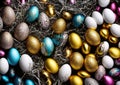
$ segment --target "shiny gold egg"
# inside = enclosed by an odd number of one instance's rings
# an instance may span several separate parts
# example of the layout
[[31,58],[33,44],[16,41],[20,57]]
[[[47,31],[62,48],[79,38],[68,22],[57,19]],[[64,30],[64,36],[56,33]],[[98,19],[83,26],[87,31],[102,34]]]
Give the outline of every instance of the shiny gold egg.
[[88,73],[89,72],[84,71],[78,71],[77,75],[81,77],[82,78],[88,78],[92,76]]
[[52,81],[49,77],[47,80],[47,85],[52,85]]
[[27,40],[27,45],[26,43],[27,49],[28,51],[33,54],[37,54],[39,51],[41,47],[41,44],[39,40],[35,37],[30,35]]
[[100,28],[100,33],[101,37],[105,38],[103,39],[108,39],[109,35],[109,30],[104,28],[102,28],[101,30]]
[[105,23],[101,26],[104,28],[109,29],[110,28],[112,24],[109,24]]
[[95,54],[89,53],[91,54],[86,55],[86,59],[88,57],[96,58]]
[[52,4],[48,4],[47,7],[46,14],[50,17],[56,16],[55,15],[55,8]]
[[82,53],[87,54],[89,54],[91,49],[90,45],[88,43],[84,42],[83,42],[81,47],[82,51]]
[[111,47],[109,50],[109,55],[113,58],[120,58],[120,49],[116,47]]
[[72,55],[70,57],[70,63],[71,67],[75,70],[80,70],[78,69],[82,68],[84,61],[84,59],[81,53],[77,52],[76,52],[72,53]]
[[40,0],[41,2],[45,3],[49,0]]
[[83,81],[82,80],[79,76],[75,75],[71,75],[73,76],[70,76],[70,85],[83,85]]
[[53,29],[55,33],[59,34],[63,32],[64,32],[64,31],[66,28],[66,21],[62,18],[57,19],[54,23],[53,22],[52,29]]
[[67,58],[71,56],[70,55],[72,54],[72,49],[68,47],[66,47],[65,52],[65,54]]
[[96,52],[95,53],[100,56],[102,56],[104,53],[103,49],[101,49],[101,45],[100,45],[96,48]]
[[44,70],[42,70],[42,74],[47,78],[50,78],[50,75],[48,71]]
[[115,44],[119,41],[118,38],[114,37],[115,36],[110,35],[108,39],[109,42]]
[[82,41],[80,37],[77,33],[71,33],[69,36],[69,42],[72,48],[77,49],[79,49],[82,45]]
[[59,68],[58,64],[55,60],[51,58],[47,58],[47,60],[45,62],[45,67],[47,71],[54,74],[58,72]]
[[88,55],[85,57],[85,59],[84,64],[87,71],[90,72],[95,72],[98,68],[98,63],[96,59],[95,58]]
[[62,13],[62,17],[67,20],[71,20],[72,18],[72,14],[70,12],[64,11]]
[[85,33],[85,38],[88,43],[89,44],[93,46],[95,46],[99,45],[101,41],[100,36],[97,31],[96,31],[92,29],[88,29]]

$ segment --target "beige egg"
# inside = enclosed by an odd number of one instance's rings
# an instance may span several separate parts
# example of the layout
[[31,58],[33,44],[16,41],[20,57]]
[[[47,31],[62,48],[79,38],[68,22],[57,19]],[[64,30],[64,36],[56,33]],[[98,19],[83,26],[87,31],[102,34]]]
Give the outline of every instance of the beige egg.
[[75,75],[71,75],[73,76],[70,76],[70,85],[83,85],[83,81],[82,80],[79,76]]
[[120,49],[116,47],[111,47],[109,50],[109,55],[113,58],[120,58]]

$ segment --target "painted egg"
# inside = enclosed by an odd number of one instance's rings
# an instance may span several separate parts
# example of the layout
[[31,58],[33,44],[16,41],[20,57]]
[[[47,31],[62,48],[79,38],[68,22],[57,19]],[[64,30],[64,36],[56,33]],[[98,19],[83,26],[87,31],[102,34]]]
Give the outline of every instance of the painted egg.
[[92,16],[95,20],[98,25],[104,24],[103,23],[103,17],[100,12],[96,11],[93,11]]
[[89,44],[93,46],[96,46],[100,44],[101,40],[99,33],[93,29],[88,29],[85,33],[85,38],[88,43]]
[[104,82],[105,85],[114,85],[114,81],[113,78],[107,75],[106,74],[103,78]]
[[1,17],[0,18],[0,32],[3,27],[3,21]]
[[87,54],[89,54],[91,50],[91,48],[89,44],[85,42],[83,42],[81,47],[82,51],[82,53]]
[[113,77],[115,77],[119,76],[120,73],[120,69],[116,68],[112,68],[109,72],[109,75]]
[[120,49],[116,47],[111,47],[109,50],[109,55],[113,58],[119,58],[120,56]]
[[[54,31],[54,32],[58,34],[63,33],[66,28],[66,21],[62,18],[57,19],[54,23],[53,22],[52,28]],[[62,25],[61,26],[61,24],[62,24]]]
[[23,41],[24,40],[28,37],[29,33],[29,29],[28,25],[24,22],[21,22],[23,23],[18,24],[16,28],[15,27],[14,35],[17,40]]
[[29,22],[33,22],[38,19],[39,15],[39,10],[37,6],[31,6],[28,10],[26,14],[26,21]]
[[70,85],[83,85],[83,81],[82,80],[79,76],[75,75],[71,75],[73,76],[70,76]]
[[77,75],[81,77],[82,78],[88,78],[92,76],[86,71],[81,71],[83,70],[79,71],[78,71]]
[[106,73],[106,72],[105,68],[101,65],[99,65],[99,66],[96,72],[95,71],[95,76],[96,80],[101,80]]
[[84,60],[84,59],[81,53],[77,52],[73,52],[71,56],[70,57],[70,63],[71,67],[75,70],[80,70],[78,69],[82,68]]
[[8,52],[8,54],[7,59],[9,64],[13,66],[17,65],[20,59],[20,55],[19,51],[15,48],[11,48]]
[[113,36],[118,37],[120,37],[120,25],[116,24],[112,24],[112,26],[110,28],[110,32],[111,32]]
[[120,81],[117,81],[115,85],[120,85]]
[[61,66],[59,70],[58,75],[59,78],[62,82],[66,82],[69,78],[71,76],[72,70],[69,64],[65,64]]
[[114,66],[114,62],[112,58],[110,56],[106,55],[102,58],[102,63],[105,68],[109,69],[113,67]]
[[28,51],[33,54],[37,54],[39,51],[41,47],[41,42],[37,39],[39,38],[33,37],[35,36],[30,35],[27,40],[27,45],[26,43],[27,49]]
[[24,83],[24,85],[35,85],[34,81],[30,79],[26,79]]
[[69,34],[69,42],[72,48],[77,49],[79,49],[82,45],[82,41],[80,37],[77,33],[73,33]]
[[1,80],[7,83],[8,81],[9,83],[9,79],[10,80],[8,76],[4,75],[2,75],[1,78]]
[[47,29],[49,27],[50,23],[49,17],[43,12],[41,12],[39,16],[38,22],[39,22],[40,27],[45,28],[43,29]]
[[102,7],[107,7],[109,5],[110,1],[111,0],[103,0],[105,1],[101,0],[98,0],[98,4]]
[[102,13],[104,20],[106,23],[110,23],[110,24],[115,22],[115,18],[116,20],[115,15],[111,9],[107,8],[105,8]]
[[49,72],[54,74],[58,72],[59,68],[58,64],[55,60],[51,58],[47,58],[47,60],[45,62],[45,67],[47,70]]
[[52,39],[48,37],[45,37],[42,42],[42,44],[41,51],[43,55],[48,56],[49,56],[53,53],[54,49],[54,45]]
[[89,28],[96,29],[97,27],[97,23],[93,17],[87,16],[85,19],[85,23],[88,29]]
[[77,14],[73,16],[73,20],[72,20],[74,27],[80,27],[83,23],[85,19],[85,16],[82,14]]
[[20,59],[19,64],[20,67],[23,72],[28,72],[32,71],[33,65],[34,63],[31,57],[27,54],[22,54]]
[[14,84],[10,82],[5,85],[14,85]]
[[13,39],[12,35],[8,32],[3,32],[1,36],[0,37],[1,41],[0,42],[0,46],[5,49],[10,49],[13,45]]
[[6,74],[7,73],[9,69],[9,65],[7,60],[5,59],[7,58],[1,58],[0,61],[0,73],[2,74]]
[[5,56],[5,52],[2,50],[0,50],[0,57],[4,57]]
[[72,18],[72,14],[70,12],[64,11],[62,13],[62,17],[66,20],[71,20]]
[[16,18],[14,10],[9,6],[6,6],[3,11],[3,17],[2,15],[3,22],[4,24],[9,26],[12,25],[15,20],[15,16]]
[[85,82],[84,80],[85,84],[86,85],[99,85],[99,83],[97,82],[98,81],[92,78],[85,78]]

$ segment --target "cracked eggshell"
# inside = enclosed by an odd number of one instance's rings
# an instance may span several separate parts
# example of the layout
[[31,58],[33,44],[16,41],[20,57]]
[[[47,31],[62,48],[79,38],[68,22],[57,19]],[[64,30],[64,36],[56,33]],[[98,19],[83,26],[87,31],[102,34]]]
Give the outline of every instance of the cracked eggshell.
[[112,24],[112,26],[110,28],[110,32],[111,32],[113,36],[118,37],[120,37],[120,25],[118,24]]

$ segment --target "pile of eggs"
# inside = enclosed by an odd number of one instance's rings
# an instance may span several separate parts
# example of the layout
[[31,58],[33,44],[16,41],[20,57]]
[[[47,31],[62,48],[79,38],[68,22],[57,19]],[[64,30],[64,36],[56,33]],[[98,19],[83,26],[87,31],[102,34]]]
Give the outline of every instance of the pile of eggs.
[[[26,12],[25,17],[25,21],[22,22],[16,25],[14,29],[13,34],[8,31],[2,31],[4,25],[9,27],[13,25],[16,19],[16,14],[13,8],[10,6],[11,0],[5,0],[4,4],[6,5],[3,10],[2,16],[0,18],[0,74],[0,82],[2,82],[6,85],[22,85],[20,84],[29,85],[36,85],[35,80],[30,78],[26,78],[24,79],[17,74],[14,68],[18,67],[20,71],[24,74],[25,73],[31,73],[36,62],[34,62],[32,55],[39,55],[45,56],[44,67],[41,72],[43,76],[47,78],[47,85],[51,85],[53,84],[52,80],[51,75],[57,75],[61,83],[67,83],[71,85],[98,85],[102,84],[107,85],[120,85],[120,80],[119,82],[120,74],[120,68],[119,70],[120,62],[120,44],[119,40],[120,34],[120,24],[117,23],[119,19],[120,15],[120,8],[116,2],[112,2],[109,0],[97,0],[98,5],[95,11],[92,12],[91,16],[88,16],[81,13],[73,14],[67,11],[63,11],[61,14],[62,16],[58,18],[51,24],[50,18],[56,17],[55,11],[55,7],[51,4],[46,4],[48,0],[41,0],[42,3],[46,5],[46,12],[39,11],[41,10],[35,5],[30,6]],[[31,34],[29,24],[33,23],[37,22],[41,29],[46,30],[50,28],[53,32],[53,36],[45,36],[41,39],[37,36]],[[55,48],[63,45],[65,44],[64,48],[63,53],[65,53],[64,57],[68,59],[68,62],[64,63],[65,64],[60,65],[58,61],[52,57],[54,54],[56,49]],[[84,23],[85,24],[86,30],[83,36],[78,33],[74,31],[67,33],[64,32],[67,31],[67,22],[72,21],[71,25],[76,29],[80,29]],[[20,53],[18,49],[14,47],[14,41],[15,39],[21,42],[26,42],[25,44],[27,52],[23,54]],[[76,0],[69,0],[72,5],[76,4]],[[21,4],[23,5],[25,4],[25,0],[21,0]]]

